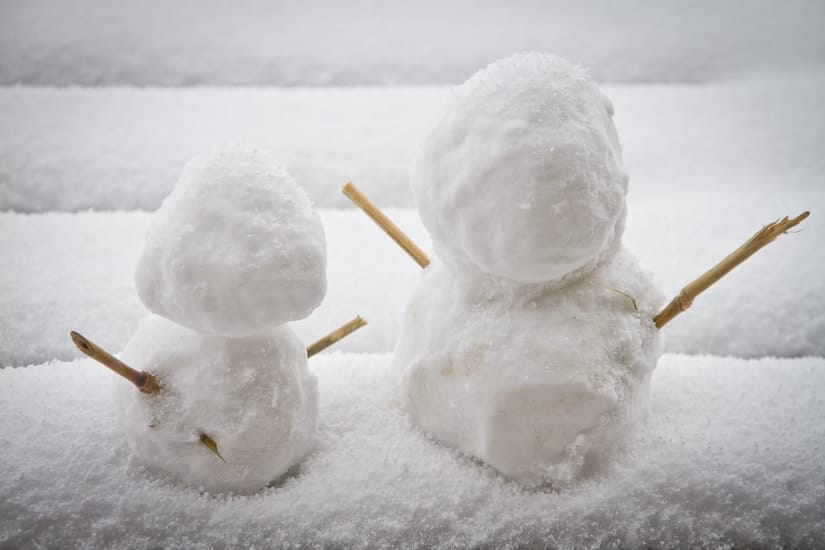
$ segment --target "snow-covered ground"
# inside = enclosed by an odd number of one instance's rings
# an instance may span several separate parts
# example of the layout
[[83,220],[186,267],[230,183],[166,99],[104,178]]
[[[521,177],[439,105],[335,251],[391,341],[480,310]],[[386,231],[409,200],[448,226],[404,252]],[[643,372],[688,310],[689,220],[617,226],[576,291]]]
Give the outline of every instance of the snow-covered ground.
[[[10,209],[22,212],[155,209],[172,187],[184,163],[195,154],[227,141],[244,141],[271,149],[320,207],[351,207],[338,191],[344,182],[354,180],[373,200],[385,206],[412,206],[408,185],[409,167],[422,138],[437,116],[448,93],[447,88],[192,89],[66,88],[0,87],[0,210]],[[617,125],[630,178],[630,197],[706,195],[709,201],[722,188],[741,194],[740,201],[746,205],[757,196],[778,197],[790,192],[822,189],[825,163],[820,147],[825,131],[825,73],[803,78],[773,79],[698,86],[606,86],[605,90],[615,104]]]
[[653,378],[650,416],[631,443],[631,450],[601,476],[568,491],[526,491],[496,475],[494,471],[435,444],[411,426],[394,401],[387,375],[388,355],[331,354],[311,359],[310,367],[319,376],[321,395],[321,436],[317,451],[300,464],[295,475],[252,497],[210,496],[154,477],[132,462],[115,418],[110,389],[114,376],[90,360],[0,370],[0,442],[4,448],[0,469],[0,547],[180,548],[239,547],[549,547],[818,547],[825,538],[825,466],[823,460],[825,359],[743,360],[665,354]]
[[625,0],[619,3],[602,0],[514,0],[506,2],[491,0],[418,0],[414,2],[351,0],[342,3],[319,0],[228,0],[111,2],[106,0],[3,0],[0,4],[0,83],[111,85],[202,85],[207,84],[286,85],[459,83],[484,64],[517,51],[532,50],[552,51],[590,65],[601,82],[703,82],[768,71],[821,68],[825,65],[825,35],[821,31],[825,8],[820,0],[722,0]]

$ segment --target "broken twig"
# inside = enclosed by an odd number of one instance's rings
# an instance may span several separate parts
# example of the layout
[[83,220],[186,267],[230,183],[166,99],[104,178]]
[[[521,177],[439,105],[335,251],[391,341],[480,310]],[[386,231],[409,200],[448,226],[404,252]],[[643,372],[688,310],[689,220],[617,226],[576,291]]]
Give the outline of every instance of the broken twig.
[[160,386],[155,376],[149,372],[136,370],[121,361],[75,331],[71,331],[70,334],[72,340],[79,350],[93,359],[102,364],[133,384],[142,392],[148,394],[157,394],[160,390]]
[[357,317],[307,347],[307,356],[311,357],[322,351],[351,333],[366,325],[368,323],[358,315]]
[[655,326],[660,329],[675,317],[689,308],[696,297],[756,252],[798,224],[810,215],[807,211],[792,219],[787,217],[767,225],[760,230],[741,246],[701,276],[684,287],[676,297],[658,314],[654,318]]

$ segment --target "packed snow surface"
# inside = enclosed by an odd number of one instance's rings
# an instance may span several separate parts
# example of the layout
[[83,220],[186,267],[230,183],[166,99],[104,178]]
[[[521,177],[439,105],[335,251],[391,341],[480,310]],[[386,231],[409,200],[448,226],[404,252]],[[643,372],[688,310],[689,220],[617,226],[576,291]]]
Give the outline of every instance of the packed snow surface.
[[194,158],[184,168],[174,189],[154,215],[135,273],[137,294],[149,310],[196,330],[236,337],[249,336],[285,322],[305,318],[322,302],[326,291],[326,252],[323,226],[308,197],[289,174],[265,152],[248,146],[230,145]]
[[478,72],[453,92],[436,127],[428,135],[413,168],[411,184],[417,208],[434,241],[440,259],[461,269],[472,266],[486,273],[530,283],[558,281],[568,276],[583,276],[614,251],[624,228],[627,177],[622,170],[621,150],[612,118],[613,106],[584,69],[556,56],[536,53],[515,55],[496,62]]
[[[119,378],[114,379],[114,405],[133,456],[150,471],[166,475],[180,483],[207,490],[246,493],[257,491],[279,477],[308,453],[314,445],[318,419],[318,391],[316,377],[308,371],[305,346],[288,327],[282,326],[250,338],[232,338],[198,333],[157,316],[150,316],[143,320],[120,358],[133,368],[150,372],[158,378],[162,391],[155,395],[144,395],[128,382]],[[202,434],[209,436],[216,444],[223,461],[199,441]]]
[[588,276],[559,290],[547,285],[496,285],[434,263],[426,271],[407,308],[393,360],[402,401],[417,425],[436,439],[488,463],[507,476],[529,484],[548,482],[555,486],[568,485],[601,470],[638,422],[647,404],[648,382],[660,353],[659,334],[651,319],[663,300],[649,276],[641,271],[635,259],[623,250]]
[[[684,197],[641,197],[630,192],[627,228],[623,241],[669,297],[750,237],[760,226],[782,215],[813,211],[797,232],[781,237],[702,294],[691,307],[662,330],[666,352],[731,355],[739,357],[825,355],[825,279],[821,275],[825,259],[825,215],[825,196],[813,183],[808,190],[787,189],[782,195],[756,191],[744,204],[739,194],[716,192],[711,201],[705,193]],[[134,292],[133,273],[151,215],[139,212],[88,212],[29,215],[0,212],[0,365],[19,366],[75,357],[77,352],[68,337],[69,330],[77,330],[114,353],[122,349],[146,311]],[[421,276],[421,270],[359,210],[319,210],[327,235],[329,293],[322,304],[307,318],[293,325],[303,342],[310,343],[360,313],[370,324],[335,344],[334,350],[387,353],[393,349],[404,309]],[[415,211],[389,208],[385,211],[428,253],[433,247]],[[100,269],[101,258],[106,258],[106,270]]]
[[113,374],[89,359],[0,371],[0,436],[3,452],[0,462],[0,547],[48,547],[211,548],[220,547],[498,547],[712,547],[813,548],[825,545],[825,423],[825,359],[744,360],[698,356],[663,355],[651,381],[650,415],[628,444],[628,452],[593,479],[562,491],[528,490],[497,475],[494,470],[431,441],[408,423],[389,382],[388,355],[325,354],[310,359],[310,368],[318,377],[321,399],[318,449],[299,464],[296,474],[254,495],[241,497],[211,496],[145,470],[130,454],[110,390]]

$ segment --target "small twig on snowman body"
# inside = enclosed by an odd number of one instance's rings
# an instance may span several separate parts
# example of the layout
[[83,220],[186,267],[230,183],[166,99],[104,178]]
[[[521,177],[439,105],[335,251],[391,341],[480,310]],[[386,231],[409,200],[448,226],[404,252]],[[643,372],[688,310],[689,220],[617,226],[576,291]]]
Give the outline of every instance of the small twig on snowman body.
[[[71,331],[70,335],[73,341],[80,351],[102,364],[133,384],[144,394],[153,395],[160,393],[161,387],[156,377],[147,371],[139,371],[130,367],[86,338],[75,331]],[[199,442],[225,462],[218,450],[218,445],[210,436],[201,432],[199,436]],[[148,427],[153,428],[157,427],[156,420]]]
[[226,460],[222,456],[219,451],[217,443],[209,436],[202,432],[199,435],[199,442],[204,446],[211,452],[217,456],[220,460],[226,463]]
[[157,394],[160,390],[160,385],[156,377],[151,373],[144,371],[139,371],[130,367],[86,338],[74,331],[70,331],[70,335],[72,340],[79,350],[93,359],[107,367],[137,387],[137,389],[146,394]]
[[807,211],[792,219],[786,217],[765,226],[741,246],[697,279],[685,286],[675,298],[658,314],[654,318],[655,326],[660,329],[677,315],[689,308],[696,297],[756,252],[798,224],[809,216],[809,212]]
[[359,207],[402,248],[416,261],[421,268],[425,268],[429,265],[430,261],[427,255],[395,224],[353,184],[350,182],[343,187],[342,192]]
[[307,347],[307,356],[311,357],[324,350],[353,332],[366,325],[368,323],[358,315],[357,317]]
[[610,290],[625,297],[630,300],[633,306],[634,311],[638,311],[638,304],[636,298],[631,295],[630,294],[616,288],[610,287]]

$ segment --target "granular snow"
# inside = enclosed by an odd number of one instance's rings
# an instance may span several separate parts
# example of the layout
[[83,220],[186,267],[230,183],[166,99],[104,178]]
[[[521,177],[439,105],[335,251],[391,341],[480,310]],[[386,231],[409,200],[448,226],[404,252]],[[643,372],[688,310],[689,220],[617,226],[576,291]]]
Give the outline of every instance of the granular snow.
[[88,359],[0,371],[0,547],[121,548],[311,547],[348,548],[564,547],[609,548],[669,547],[812,548],[825,546],[825,397],[825,362],[822,358],[746,360],[703,356],[663,355],[651,381],[651,414],[629,443],[627,453],[596,478],[562,491],[524,489],[476,462],[429,440],[410,424],[396,402],[388,377],[389,356],[331,353],[311,358],[309,367],[318,377],[321,396],[319,445],[291,477],[252,496],[212,496],[152,474],[130,459],[125,438],[113,415],[112,374]]

